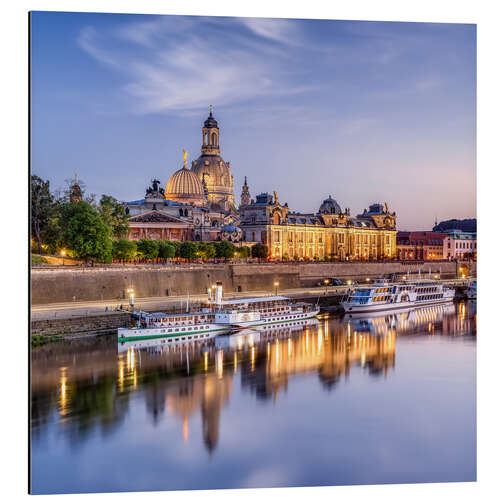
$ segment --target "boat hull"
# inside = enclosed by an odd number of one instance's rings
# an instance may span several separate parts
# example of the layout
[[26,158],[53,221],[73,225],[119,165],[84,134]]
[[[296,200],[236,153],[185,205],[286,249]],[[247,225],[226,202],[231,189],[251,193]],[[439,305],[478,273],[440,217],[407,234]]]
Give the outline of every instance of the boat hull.
[[350,303],[342,302],[341,304],[346,314],[364,314],[372,312],[377,312],[399,310],[407,310],[419,307],[423,307],[448,303],[453,301],[455,297],[445,297],[441,299],[433,301],[418,302],[414,301],[402,303],[366,304],[361,304],[357,305]]
[[142,340],[166,338],[167,339],[175,339],[175,341],[194,340],[201,340],[227,331],[232,328],[227,325],[213,324],[209,325],[198,326],[195,331],[193,324],[179,329],[185,331],[169,332],[167,328],[158,327],[150,328],[118,328],[118,342],[124,342]]

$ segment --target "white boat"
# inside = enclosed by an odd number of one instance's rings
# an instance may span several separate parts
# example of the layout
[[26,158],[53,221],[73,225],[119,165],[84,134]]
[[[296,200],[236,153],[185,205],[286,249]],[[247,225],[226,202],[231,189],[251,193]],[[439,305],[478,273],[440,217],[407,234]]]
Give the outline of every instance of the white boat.
[[134,328],[118,328],[118,342],[137,340],[167,338],[173,342],[204,340],[212,336],[227,332],[235,328],[249,328],[288,323],[298,324],[316,316],[319,312],[319,306],[295,301],[289,297],[281,296],[258,297],[226,301],[222,301],[222,284],[217,284],[214,302],[208,303],[198,312],[174,313],[176,314],[139,312],[135,314],[138,325]]
[[455,294],[454,288],[448,286],[438,281],[423,279],[412,281],[406,281],[381,284],[377,284],[370,286],[358,286],[351,288],[341,302],[342,307],[346,313],[352,314],[372,312],[392,310],[400,310],[409,309],[416,307],[445,303],[453,301]]
[[475,300],[477,297],[477,280],[472,280],[468,282],[465,292],[466,295],[468,299]]

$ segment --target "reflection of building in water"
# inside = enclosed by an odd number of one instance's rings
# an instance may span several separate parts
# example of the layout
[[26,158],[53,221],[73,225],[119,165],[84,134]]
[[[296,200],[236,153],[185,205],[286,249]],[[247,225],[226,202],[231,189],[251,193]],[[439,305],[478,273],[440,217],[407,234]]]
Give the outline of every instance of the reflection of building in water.
[[139,390],[143,395],[147,411],[155,423],[165,415],[165,409],[179,418],[185,441],[189,435],[189,418],[200,413],[202,420],[202,434],[208,450],[213,451],[219,440],[222,409],[231,396],[234,373],[240,370],[242,387],[249,389],[260,399],[277,398],[280,391],[287,389],[290,376],[316,372],[323,387],[330,391],[343,376],[347,377],[353,365],[359,365],[371,375],[386,374],[395,364],[396,337],[410,335],[466,335],[475,332],[475,309],[469,303],[421,308],[404,313],[379,315],[343,321],[334,318],[318,321],[299,331],[284,327],[269,326],[229,338],[220,337],[204,343],[198,342],[175,346],[145,342],[145,349],[131,348],[117,354],[117,343],[114,337],[94,339],[76,344],[50,344],[32,352],[32,393],[31,406],[33,438],[37,436],[37,430],[57,414],[60,424],[66,426],[64,435],[71,437],[73,443],[97,427],[106,433],[116,428],[129,410],[129,393]]
[[207,448],[211,452],[215,449],[219,436],[220,416],[222,407],[227,403],[231,394],[232,386],[232,373],[228,372],[219,377],[216,373],[211,373],[181,380],[177,385],[166,387],[166,394],[167,406],[170,411],[181,418],[183,422],[183,437],[187,441],[189,431],[188,422],[190,416],[201,409],[203,438]]
[[387,373],[388,368],[394,365],[396,336],[393,331],[382,337],[350,331],[349,326],[346,335],[342,328],[334,332],[329,331],[330,324],[326,321],[317,328],[308,328],[302,334],[287,338],[283,338],[273,332],[266,340],[266,334],[261,334],[261,342],[258,346],[254,371],[247,365],[242,368],[242,385],[251,387],[261,399],[273,396],[275,400],[279,391],[287,388],[289,376],[313,371],[317,371],[320,379],[326,388],[331,388],[340,378],[342,374],[348,375],[350,366],[355,362],[368,367],[370,374]]

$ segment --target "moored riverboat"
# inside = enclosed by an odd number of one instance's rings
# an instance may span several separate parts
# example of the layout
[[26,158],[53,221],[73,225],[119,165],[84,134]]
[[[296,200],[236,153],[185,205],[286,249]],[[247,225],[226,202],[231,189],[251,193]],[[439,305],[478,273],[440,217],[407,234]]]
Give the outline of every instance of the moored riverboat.
[[453,301],[455,294],[455,289],[435,280],[420,279],[413,281],[391,282],[369,286],[358,286],[351,288],[341,302],[342,307],[346,313],[353,314],[393,310],[401,310],[430,305],[438,304],[442,304]]
[[138,312],[134,314],[138,325],[134,328],[118,328],[118,342],[143,339],[169,338],[172,342],[179,342],[187,340],[202,340],[234,329],[259,327],[280,324],[293,323],[298,324],[316,316],[319,312],[319,306],[295,301],[291,297],[279,296],[257,297],[223,301],[222,296],[222,285],[218,284],[216,288],[215,300],[206,304],[199,312],[190,312],[170,314],[158,312],[156,313]]

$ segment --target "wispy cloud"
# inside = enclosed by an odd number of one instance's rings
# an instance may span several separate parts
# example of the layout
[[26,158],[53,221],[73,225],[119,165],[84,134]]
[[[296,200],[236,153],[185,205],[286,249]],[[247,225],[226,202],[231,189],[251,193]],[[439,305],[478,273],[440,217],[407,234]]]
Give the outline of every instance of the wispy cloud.
[[80,33],[77,39],[77,44],[87,53],[95,59],[103,64],[117,68],[119,65],[112,55],[99,46],[102,42],[98,33],[95,28],[91,26],[86,26]]
[[314,86],[297,83],[296,79],[290,77],[290,70],[275,62],[281,58],[288,58],[290,54],[275,47],[274,41],[295,43],[299,38],[298,27],[285,20],[253,19],[237,20],[236,25],[244,23],[258,39],[250,35],[243,37],[240,30],[229,29],[219,18],[179,18],[165,17],[143,22],[131,23],[112,32],[100,33],[93,27],[86,27],[78,36],[78,45],[87,53],[100,62],[121,72],[124,78],[122,89],[126,94],[135,98],[133,110],[140,113],[173,112],[184,112],[206,106],[208,102],[215,102],[219,105],[229,105],[257,97],[280,95],[284,96],[311,90]]
[[299,43],[302,39],[302,34],[298,27],[297,21],[292,21],[285,19],[248,18],[240,19],[241,23],[251,30],[254,34],[274,41],[294,45]]

